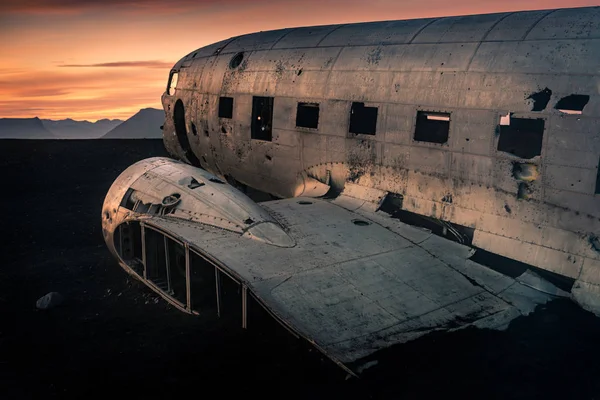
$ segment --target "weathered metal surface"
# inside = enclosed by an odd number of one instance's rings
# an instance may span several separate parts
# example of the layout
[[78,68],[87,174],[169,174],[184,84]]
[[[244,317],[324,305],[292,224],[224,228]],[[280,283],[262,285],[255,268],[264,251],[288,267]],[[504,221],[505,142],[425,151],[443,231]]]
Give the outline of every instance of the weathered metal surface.
[[[175,92],[161,97],[167,116],[164,127],[164,144],[173,156],[197,164],[210,171],[280,197],[291,197],[303,194],[306,175],[340,192],[348,182],[373,190],[402,195],[404,210],[474,229],[473,244],[492,252],[579,280],[577,293],[590,292],[577,298],[585,307],[599,313],[600,300],[591,300],[600,290],[600,251],[590,244],[600,233],[599,161],[600,157],[600,7],[593,7],[296,28],[238,36],[197,50],[182,58],[172,69],[180,74]],[[419,111],[449,114],[448,138],[442,143],[414,140]],[[253,96],[273,96],[271,141],[252,139]],[[376,108],[375,135],[350,133],[352,101]],[[297,102],[319,103],[318,129],[297,127]],[[528,142],[518,131],[532,120],[544,121],[535,148],[514,149]],[[233,98],[232,118],[219,118],[219,97]],[[177,130],[174,121],[177,101],[184,118]],[[573,95],[586,104],[577,109]],[[231,64],[237,56],[240,65]]]
[[[235,279],[241,286],[241,325],[248,325],[247,302],[248,290],[273,315],[290,330],[308,340],[332,359],[351,371],[358,371],[363,358],[383,348],[410,340],[436,330],[452,330],[471,325],[502,330],[515,317],[531,312],[536,305],[547,301],[554,295],[563,295],[551,285],[527,276],[520,282],[469,260],[475,250],[434,235],[425,230],[406,225],[369,205],[383,201],[379,192],[348,185],[346,192],[334,201],[303,197],[256,204],[228,184],[211,182],[216,178],[206,171],[167,159],[154,158],[138,162],[123,172],[109,191],[104,205],[103,230],[107,245],[124,268],[181,309],[189,312],[194,292],[191,288],[190,255],[192,251],[202,255],[212,265]],[[152,250],[146,246],[148,231],[165,233],[165,239],[160,241],[167,255],[167,236],[183,246],[185,257],[186,300],[178,300],[169,295],[169,290],[160,288],[147,272],[150,259],[145,255]],[[115,233],[121,225],[133,221],[141,222],[141,257],[145,268],[143,274],[134,271],[130,261],[124,260],[115,243]],[[138,197],[157,201],[164,195],[175,191],[181,195],[168,212],[157,212],[150,207],[130,210],[125,201],[131,188],[136,188]],[[186,177],[192,177],[207,184],[191,190]],[[215,295],[220,300],[220,274],[216,274],[217,284]],[[242,218],[253,218],[248,227],[241,228]],[[339,199],[345,198],[362,201],[360,206]],[[165,259],[168,279],[171,260]],[[542,285],[542,291],[529,287]]]

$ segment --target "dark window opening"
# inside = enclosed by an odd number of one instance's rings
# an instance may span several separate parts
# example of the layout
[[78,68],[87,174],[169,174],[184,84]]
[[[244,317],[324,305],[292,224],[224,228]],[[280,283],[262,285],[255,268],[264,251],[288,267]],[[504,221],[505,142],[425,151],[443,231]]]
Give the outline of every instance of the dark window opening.
[[135,204],[132,211],[139,213],[148,213],[148,212],[152,205],[152,203],[145,203],[139,200],[135,203]]
[[216,314],[217,308],[217,295],[216,290],[215,267],[203,257],[193,252],[190,252],[190,280],[191,302],[191,308],[196,311],[201,312],[210,312]]
[[511,117],[509,125],[499,125],[500,135],[497,150],[509,153],[521,158],[528,159],[541,155],[542,143],[545,119],[533,119],[517,118]]
[[241,325],[242,317],[242,288],[240,284],[221,271],[218,271],[219,289],[219,315],[226,318],[228,320],[234,322],[237,326]]
[[143,276],[144,267],[143,263],[142,252],[141,227],[138,222],[122,223],[116,230],[114,238],[114,244],[117,252],[125,263],[138,275]]
[[349,132],[356,134],[363,134],[376,135],[376,130],[378,107],[365,107],[364,103],[352,102]]
[[581,114],[584,108],[589,101],[589,95],[570,94],[571,95],[564,97],[559,100],[554,108],[564,113],[571,114]]
[[120,207],[123,207],[128,209],[132,211],[135,204],[132,195],[135,191],[131,188],[129,188],[126,192],[120,204]]
[[318,128],[319,114],[319,103],[298,103],[297,109],[296,122],[296,127],[301,127],[317,129]]
[[187,304],[186,272],[186,263],[185,250],[183,246],[169,238],[166,238],[167,248],[167,252],[169,263],[169,273],[171,285],[170,291],[170,295],[181,303],[183,304]]
[[244,57],[244,53],[242,52],[235,54],[232,58],[229,64],[230,69],[234,69],[238,67],[242,62]]
[[219,112],[218,116],[221,118],[227,118],[231,119],[233,115],[233,98],[231,97],[220,97],[219,102]]
[[253,139],[267,141],[272,141],[272,131],[273,97],[260,97],[254,96],[253,99],[252,120],[251,125],[251,138]]
[[539,92],[531,94],[528,98],[533,100],[533,104],[532,111],[543,111],[546,107],[551,98],[552,92],[547,86],[545,89]]
[[169,262],[166,249],[167,246],[166,237],[160,233],[150,228],[145,228],[146,260],[146,278],[166,293],[171,294],[171,286],[169,274]]
[[145,243],[146,279],[162,290],[164,292],[178,301],[183,305],[187,304],[186,268],[185,251],[184,247],[161,233],[146,226],[144,235],[145,237]]
[[597,171],[597,177],[596,181],[595,194],[600,194],[600,159],[598,164]]
[[450,113],[431,112],[423,111],[418,111],[417,116],[414,140],[417,141],[442,144],[447,143],[449,135],[450,117]]
[[167,94],[169,95],[173,95],[175,91],[177,85],[178,79],[178,72],[172,72],[169,78],[169,83],[167,89]]

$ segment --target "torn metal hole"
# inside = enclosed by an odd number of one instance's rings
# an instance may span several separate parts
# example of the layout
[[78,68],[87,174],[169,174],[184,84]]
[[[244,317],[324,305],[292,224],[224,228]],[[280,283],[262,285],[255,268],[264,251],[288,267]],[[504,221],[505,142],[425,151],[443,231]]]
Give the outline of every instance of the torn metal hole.
[[531,111],[543,111],[546,107],[551,98],[552,92],[548,87],[539,92],[531,94],[527,99],[533,99],[533,106]]
[[180,200],[181,196],[179,193],[174,193],[165,197],[164,197],[161,203],[165,206],[173,206],[177,204]]
[[243,222],[248,225],[255,223],[254,222],[254,220],[250,218],[248,218]]
[[364,220],[357,219],[353,219],[352,222],[354,224],[358,226],[366,226],[371,224],[371,223]]
[[524,182],[520,182],[518,186],[518,189],[517,198],[521,200],[525,200],[529,199],[532,193],[532,191],[528,184]]
[[308,205],[313,204],[313,203],[309,201],[305,201],[304,200],[296,202],[301,205]]
[[221,184],[225,184],[226,183],[221,180],[215,177],[212,177],[208,180],[212,182]]
[[539,178],[539,173],[538,166],[534,164],[521,163],[517,162],[513,162],[512,175],[516,180],[528,182],[534,181]]
[[564,97],[559,100],[555,106],[555,108],[561,112],[568,114],[582,114],[582,111],[589,101],[589,95],[570,94],[572,95]]
[[192,131],[195,136],[197,136],[197,132],[198,134],[196,126],[194,123],[191,123],[191,125]]
[[206,185],[202,182],[198,182],[196,179],[192,178],[191,177],[191,181],[189,185],[188,183],[188,188],[193,189]]

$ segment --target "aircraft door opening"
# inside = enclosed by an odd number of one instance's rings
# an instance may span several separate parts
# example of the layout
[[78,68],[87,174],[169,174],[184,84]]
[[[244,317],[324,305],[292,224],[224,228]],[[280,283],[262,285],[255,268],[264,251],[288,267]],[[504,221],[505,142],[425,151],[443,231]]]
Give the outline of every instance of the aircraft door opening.
[[179,144],[183,151],[185,156],[190,163],[195,166],[200,166],[200,162],[193,152],[189,141],[187,129],[186,127],[185,110],[183,103],[181,99],[180,99],[175,102],[173,121],[174,120],[175,129],[177,137]]

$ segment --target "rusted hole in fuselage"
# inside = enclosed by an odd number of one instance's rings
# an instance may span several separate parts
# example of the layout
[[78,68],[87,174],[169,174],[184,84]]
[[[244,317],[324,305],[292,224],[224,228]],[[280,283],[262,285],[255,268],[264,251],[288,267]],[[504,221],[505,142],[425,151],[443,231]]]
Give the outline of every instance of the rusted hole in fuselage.
[[538,166],[534,164],[525,163],[513,162],[512,174],[513,178],[519,181],[529,182],[534,181],[539,177]]
[[226,132],[227,134],[227,131],[225,127],[226,126],[221,126],[221,132],[225,134]]
[[533,100],[533,106],[531,111],[543,111],[546,107],[550,100],[552,93],[550,89],[546,87],[546,88],[536,93],[531,94],[527,99]]
[[211,177],[209,180],[209,181],[220,184],[225,184],[225,182],[215,177]]
[[177,204],[180,200],[181,196],[179,193],[174,193],[172,194],[164,197],[162,200],[161,204],[165,206],[173,206]]
[[523,182],[520,182],[518,186],[517,198],[521,200],[525,200],[529,199],[532,193],[532,191],[530,187],[527,183]]
[[512,210],[511,209],[506,203],[504,207],[504,208],[506,212],[510,214]]
[[589,95],[570,94],[571,95],[564,97],[559,100],[554,108],[564,113],[571,114],[581,114],[584,108],[589,101]]
[[196,136],[197,136],[197,132],[198,134],[196,126],[193,122],[191,123],[192,133]]
[[269,155],[265,155],[265,158],[270,161],[272,160],[272,157]]
[[204,186],[204,183],[198,182],[195,178],[191,178],[191,181],[189,185],[188,183],[188,188],[193,189],[203,186]]
[[254,222],[254,220],[250,218],[248,218],[243,222],[248,225],[255,223]]

